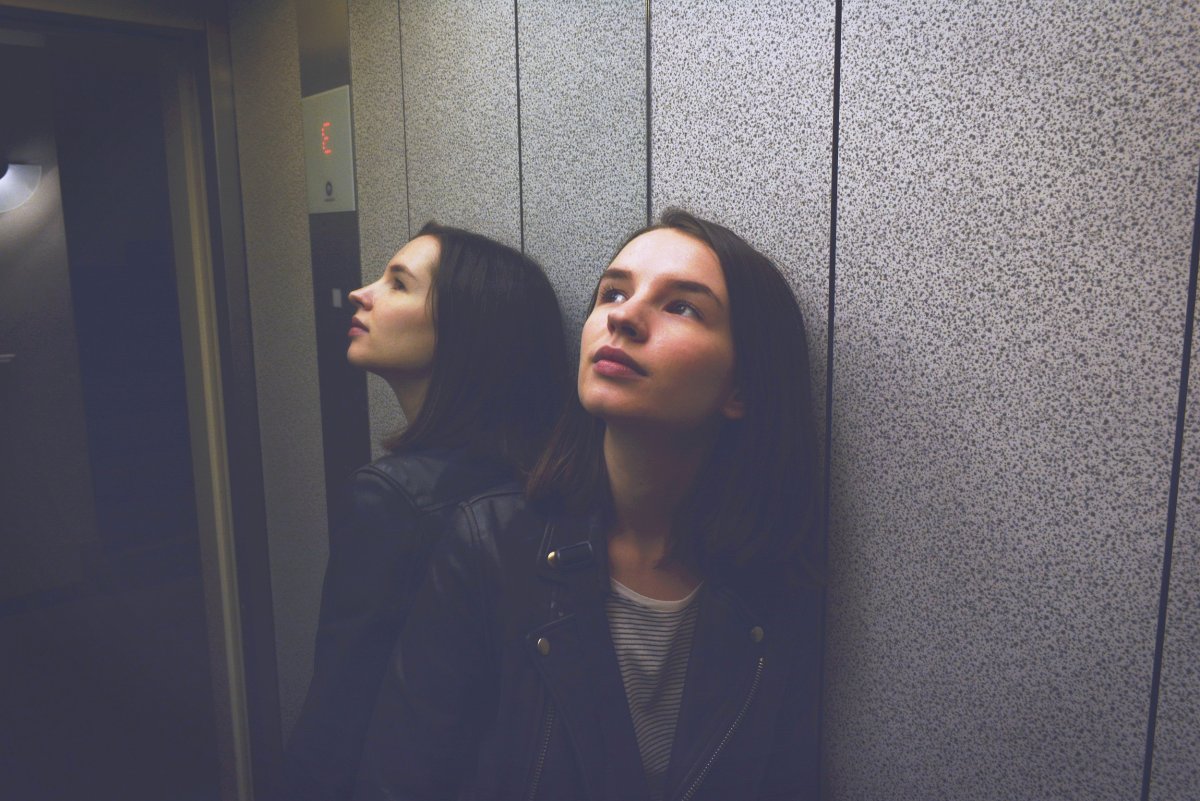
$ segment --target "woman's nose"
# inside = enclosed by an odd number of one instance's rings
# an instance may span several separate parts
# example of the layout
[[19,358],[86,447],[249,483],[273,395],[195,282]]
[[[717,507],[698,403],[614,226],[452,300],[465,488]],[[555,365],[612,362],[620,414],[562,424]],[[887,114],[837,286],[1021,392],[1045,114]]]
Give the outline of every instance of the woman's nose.
[[352,291],[348,295],[349,299],[356,305],[361,308],[366,309],[369,303],[369,294],[367,287],[362,287]]
[[645,326],[637,306],[631,301],[627,301],[611,309],[608,316],[608,330],[614,334],[619,333],[623,336],[636,341],[643,339],[645,334]]

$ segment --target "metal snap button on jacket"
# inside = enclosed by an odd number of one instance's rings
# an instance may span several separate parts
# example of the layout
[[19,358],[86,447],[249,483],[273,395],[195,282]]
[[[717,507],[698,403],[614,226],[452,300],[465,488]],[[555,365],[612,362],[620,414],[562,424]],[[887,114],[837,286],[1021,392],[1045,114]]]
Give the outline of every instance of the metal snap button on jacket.
[[548,639],[544,638],[539,638],[536,643],[537,651],[543,656],[548,656],[550,652],[550,643]]

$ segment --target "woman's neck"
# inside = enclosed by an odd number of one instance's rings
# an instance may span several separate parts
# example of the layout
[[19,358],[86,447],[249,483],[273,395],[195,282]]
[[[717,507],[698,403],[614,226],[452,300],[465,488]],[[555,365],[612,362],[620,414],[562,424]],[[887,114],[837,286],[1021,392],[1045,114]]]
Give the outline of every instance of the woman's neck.
[[430,381],[426,376],[420,379],[402,378],[387,378],[388,383],[395,394],[405,418],[407,424],[411,424],[419,413],[425,399]]
[[609,539],[610,571],[614,579],[649,597],[683,597],[700,582],[692,570],[674,561],[664,559],[673,521],[680,503],[684,501],[712,447],[712,437],[696,437],[694,433],[683,439],[609,425],[605,430],[604,455],[614,505],[615,523]]

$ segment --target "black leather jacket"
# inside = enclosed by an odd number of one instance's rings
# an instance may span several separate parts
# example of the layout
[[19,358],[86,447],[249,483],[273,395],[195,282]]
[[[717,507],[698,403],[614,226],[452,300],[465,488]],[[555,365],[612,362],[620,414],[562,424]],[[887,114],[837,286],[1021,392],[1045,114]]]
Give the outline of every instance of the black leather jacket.
[[306,699],[285,754],[280,801],[348,799],[352,793],[368,724],[390,654],[399,635],[414,590],[420,583],[431,543],[447,529],[449,513],[463,500],[495,486],[514,486],[512,469],[499,462],[461,449],[430,449],[388,455],[356,471],[347,481],[330,536],[330,554],[325,576],[315,649],[314,672]]
[[[604,610],[609,585],[604,527],[597,520],[545,517],[525,504],[517,492],[496,492],[462,506],[452,531],[439,541],[380,694],[357,797],[365,800],[521,799],[651,801]],[[708,579],[702,589],[693,647],[665,786],[670,801],[726,801],[746,799],[816,799],[818,791],[819,591],[776,577],[761,575],[750,581]]]

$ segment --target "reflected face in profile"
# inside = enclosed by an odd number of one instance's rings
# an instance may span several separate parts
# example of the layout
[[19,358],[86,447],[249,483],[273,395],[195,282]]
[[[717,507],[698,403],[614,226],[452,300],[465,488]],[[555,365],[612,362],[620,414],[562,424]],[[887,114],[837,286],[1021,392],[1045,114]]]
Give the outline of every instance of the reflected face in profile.
[[636,237],[618,254],[601,278],[595,305],[583,328],[578,388],[581,403],[588,412],[609,422],[651,423],[679,429],[707,427],[723,419],[740,418],[745,411],[734,387],[734,355],[727,288],[718,258],[709,246],[688,234],[672,229],[657,229]]
[[400,249],[390,261],[377,281],[350,293],[349,298],[359,307],[351,324],[347,357],[351,364],[379,375],[391,383],[428,379],[433,362],[436,342],[430,293],[440,255],[440,244],[435,236],[419,236]]

